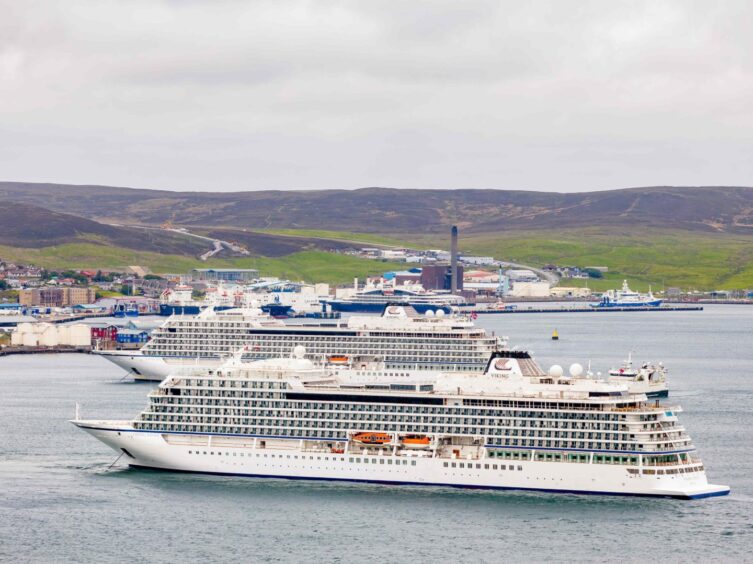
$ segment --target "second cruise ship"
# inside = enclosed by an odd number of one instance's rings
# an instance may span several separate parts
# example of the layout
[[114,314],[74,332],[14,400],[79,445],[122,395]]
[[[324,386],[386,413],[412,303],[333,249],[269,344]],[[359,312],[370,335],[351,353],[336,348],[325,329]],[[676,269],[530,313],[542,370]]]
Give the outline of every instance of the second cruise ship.
[[381,316],[354,316],[343,322],[289,325],[253,309],[236,309],[221,311],[206,310],[197,316],[173,316],[153,332],[151,341],[138,351],[95,351],[115,364],[124,368],[136,379],[160,381],[172,373],[215,368],[239,349],[245,347],[245,360],[257,360],[289,356],[296,345],[304,346],[310,359],[325,361],[329,359],[346,361],[353,356],[370,356],[380,358],[388,368],[422,369],[473,372],[482,372],[492,352],[503,350],[507,343],[500,337],[488,334],[483,328],[477,327],[469,317],[457,314],[445,315],[442,310],[419,316],[411,307],[387,306]]

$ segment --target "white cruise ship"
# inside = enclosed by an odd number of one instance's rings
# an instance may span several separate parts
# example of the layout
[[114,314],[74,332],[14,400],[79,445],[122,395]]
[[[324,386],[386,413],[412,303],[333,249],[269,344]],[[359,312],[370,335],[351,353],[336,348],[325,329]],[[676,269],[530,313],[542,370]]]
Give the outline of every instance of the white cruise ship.
[[350,357],[367,355],[382,358],[388,367],[411,369],[456,370],[476,372],[483,371],[491,353],[506,347],[503,340],[474,325],[468,317],[455,314],[445,316],[441,311],[432,316],[418,315],[410,308],[390,305],[381,316],[353,316],[346,321],[299,325],[287,325],[256,310],[241,309],[218,311],[206,310],[197,316],[173,316],[153,332],[151,340],[139,351],[95,351],[132,374],[136,379],[160,381],[172,373],[215,368],[240,348],[246,347],[245,359],[254,360],[289,356],[296,345],[305,346],[309,358],[320,361],[332,356]]
[[175,471],[244,476],[501,489],[541,490],[553,492],[654,496],[688,499],[727,495],[729,487],[708,484],[705,469],[688,435],[678,421],[679,407],[660,406],[642,394],[630,394],[625,386],[582,377],[582,368],[574,364],[568,378],[557,365],[546,374],[508,352],[494,353],[484,374],[445,374],[422,381],[355,378],[320,367],[305,358],[305,351],[296,347],[295,358],[244,363],[234,358],[215,371],[168,378],[149,394],[148,407],[133,421],[82,420],[77,416],[73,423],[114,449],[130,466]]

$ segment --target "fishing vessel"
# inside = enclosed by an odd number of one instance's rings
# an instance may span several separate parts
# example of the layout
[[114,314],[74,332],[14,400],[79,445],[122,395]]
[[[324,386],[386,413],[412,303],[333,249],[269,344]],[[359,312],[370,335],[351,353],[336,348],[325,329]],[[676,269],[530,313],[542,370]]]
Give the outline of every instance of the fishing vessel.
[[495,353],[482,374],[447,374],[422,382],[377,379],[358,381],[307,360],[304,348],[297,346],[292,357],[246,363],[236,356],[217,369],[191,375],[169,377],[148,395],[147,408],[132,421],[84,420],[77,413],[72,423],[114,449],[129,466],[171,471],[240,476],[499,489],[540,490],[559,493],[633,495],[694,499],[729,494],[729,487],[709,484],[703,462],[678,418],[681,408],[647,400],[645,394],[631,394],[626,386],[583,377],[583,368],[574,363],[567,377],[561,367],[553,366],[546,374],[506,352]]
[[649,362],[643,363],[640,368],[635,368],[633,364],[631,351],[621,367],[610,369],[608,373],[610,381],[617,383],[627,383],[633,391],[639,391],[646,394],[650,398],[663,398],[668,396],[669,392],[667,385],[667,370],[663,363],[654,364]]
[[597,303],[591,303],[591,307],[605,308],[614,307],[659,307],[662,303],[662,299],[654,297],[650,289],[647,294],[642,294],[631,290],[628,285],[627,280],[624,280],[621,290],[609,290],[603,294],[601,300]]
[[289,356],[296,345],[304,345],[310,358],[317,360],[329,356],[351,357],[369,355],[381,358],[390,368],[472,371],[483,371],[490,354],[507,346],[502,338],[488,334],[465,315],[451,314],[420,315],[410,307],[388,306],[381,316],[352,316],[346,321],[306,324],[286,324],[256,309],[205,310],[197,316],[174,316],[152,332],[151,340],[139,351],[122,351],[112,350],[94,351],[132,374],[135,379],[160,381],[175,372],[215,368],[241,348],[246,347],[245,359],[252,360]]
[[413,284],[404,286],[368,286],[362,290],[355,292],[352,296],[345,298],[324,300],[323,302],[334,311],[357,313],[381,313],[387,305],[399,305],[413,307],[418,313],[437,312],[450,313],[459,306],[468,305],[463,297],[446,293],[437,293],[428,291],[418,284]]

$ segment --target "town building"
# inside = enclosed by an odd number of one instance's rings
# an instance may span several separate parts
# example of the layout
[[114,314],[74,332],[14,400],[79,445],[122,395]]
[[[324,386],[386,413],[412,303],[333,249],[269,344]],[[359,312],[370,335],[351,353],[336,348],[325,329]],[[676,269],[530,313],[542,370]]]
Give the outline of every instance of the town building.
[[548,282],[513,282],[512,289],[509,293],[510,296],[524,298],[544,298],[550,296],[550,287]]
[[193,280],[205,282],[247,282],[255,280],[259,278],[259,271],[255,269],[218,269],[210,268],[208,269],[193,269],[191,273]]
[[557,286],[550,289],[550,296],[557,298],[586,298],[590,297],[592,293],[589,288],[573,287],[563,287]]
[[46,286],[39,288],[23,289],[19,290],[19,304],[26,306],[63,307],[92,303],[96,297],[94,288],[78,287],[61,287]]

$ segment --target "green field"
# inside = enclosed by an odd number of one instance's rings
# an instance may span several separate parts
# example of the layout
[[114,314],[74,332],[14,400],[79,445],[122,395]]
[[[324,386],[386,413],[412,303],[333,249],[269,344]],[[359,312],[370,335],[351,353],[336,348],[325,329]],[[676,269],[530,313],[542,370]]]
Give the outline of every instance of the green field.
[[374,234],[360,233],[340,231],[303,229],[254,229],[253,231],[272,234],[337,240],[358,243],[401,247],[410,246],[409,242],[395,238]]
[[583,267],[590,266],[608,266],[610,271],[603,280],[563,280],[562,285],[582,286],[587,283],[592,289],[601,290],[614,287],[626,277],[637,290],[646,290],[650,283],[656,291],[671,286],[687,289],[730,289],[753,288],[753,237],[723,234],[704,234],[666,230],[649,232],[620,232],[594,228],[543,233],[505,233],[469,237],[461,240],[461,248],[475,253],[492,255],[503,260],[541,266],[550,263]]
[[[687,290],[734,289],[753,288],[753,236],[688,232],[666,230],[646,232],[591,228],[585,229],[538,232],[502,232],[495,234],[461,234],[460,247],[463,251],[536,266],[549,264],[580,266],[607,266],[610,270],[603,280],[562,280],[562,286],[588,286],[596,291],[617,287],[625,277],[635,289],[645,291],[650,284],[655,291],[672,285]],[[120,269],[130,265],[144,265],[156,273],[184,273],[196,267],[224,267],[257,268],[264,275],[307,281],[347,284],[356,276],[360,278],[390,270],[405,268],[405,264],[374,261],[320,251],[305,251],[278,258],[255,257],[211,260],[204,262],[192,257],[143,252],[92,243],[75,243],[37,249],[27,249],[0,246],[0,257],[12,261],[32,263],[48,268],[63,269],[97,268]],[[362,241],[366,244],[397,244],[417,248],[447,248],[449,243],[444,237],[423,235],[401,236],[401,240],[357,233],[310,230],[274,230],[269,232],[291,235]]]
[[76,243],[35,249],[0,246],[0,258],[16,262],[29,263],[51,269],[122,269],[131,265],[145,266],[157,274],[181,274],[196,268],[219,267],[258,268],[263,276],[276,276],[309,282],[326,282],[334,284],[350,283],[356,276],[361,278],[404,267],[400,264],[362,259],[350,256],[316,251],[305,251],[278,258],[242,258],[202,261],[189,257],[135,251],[116,247],[85,243]]

